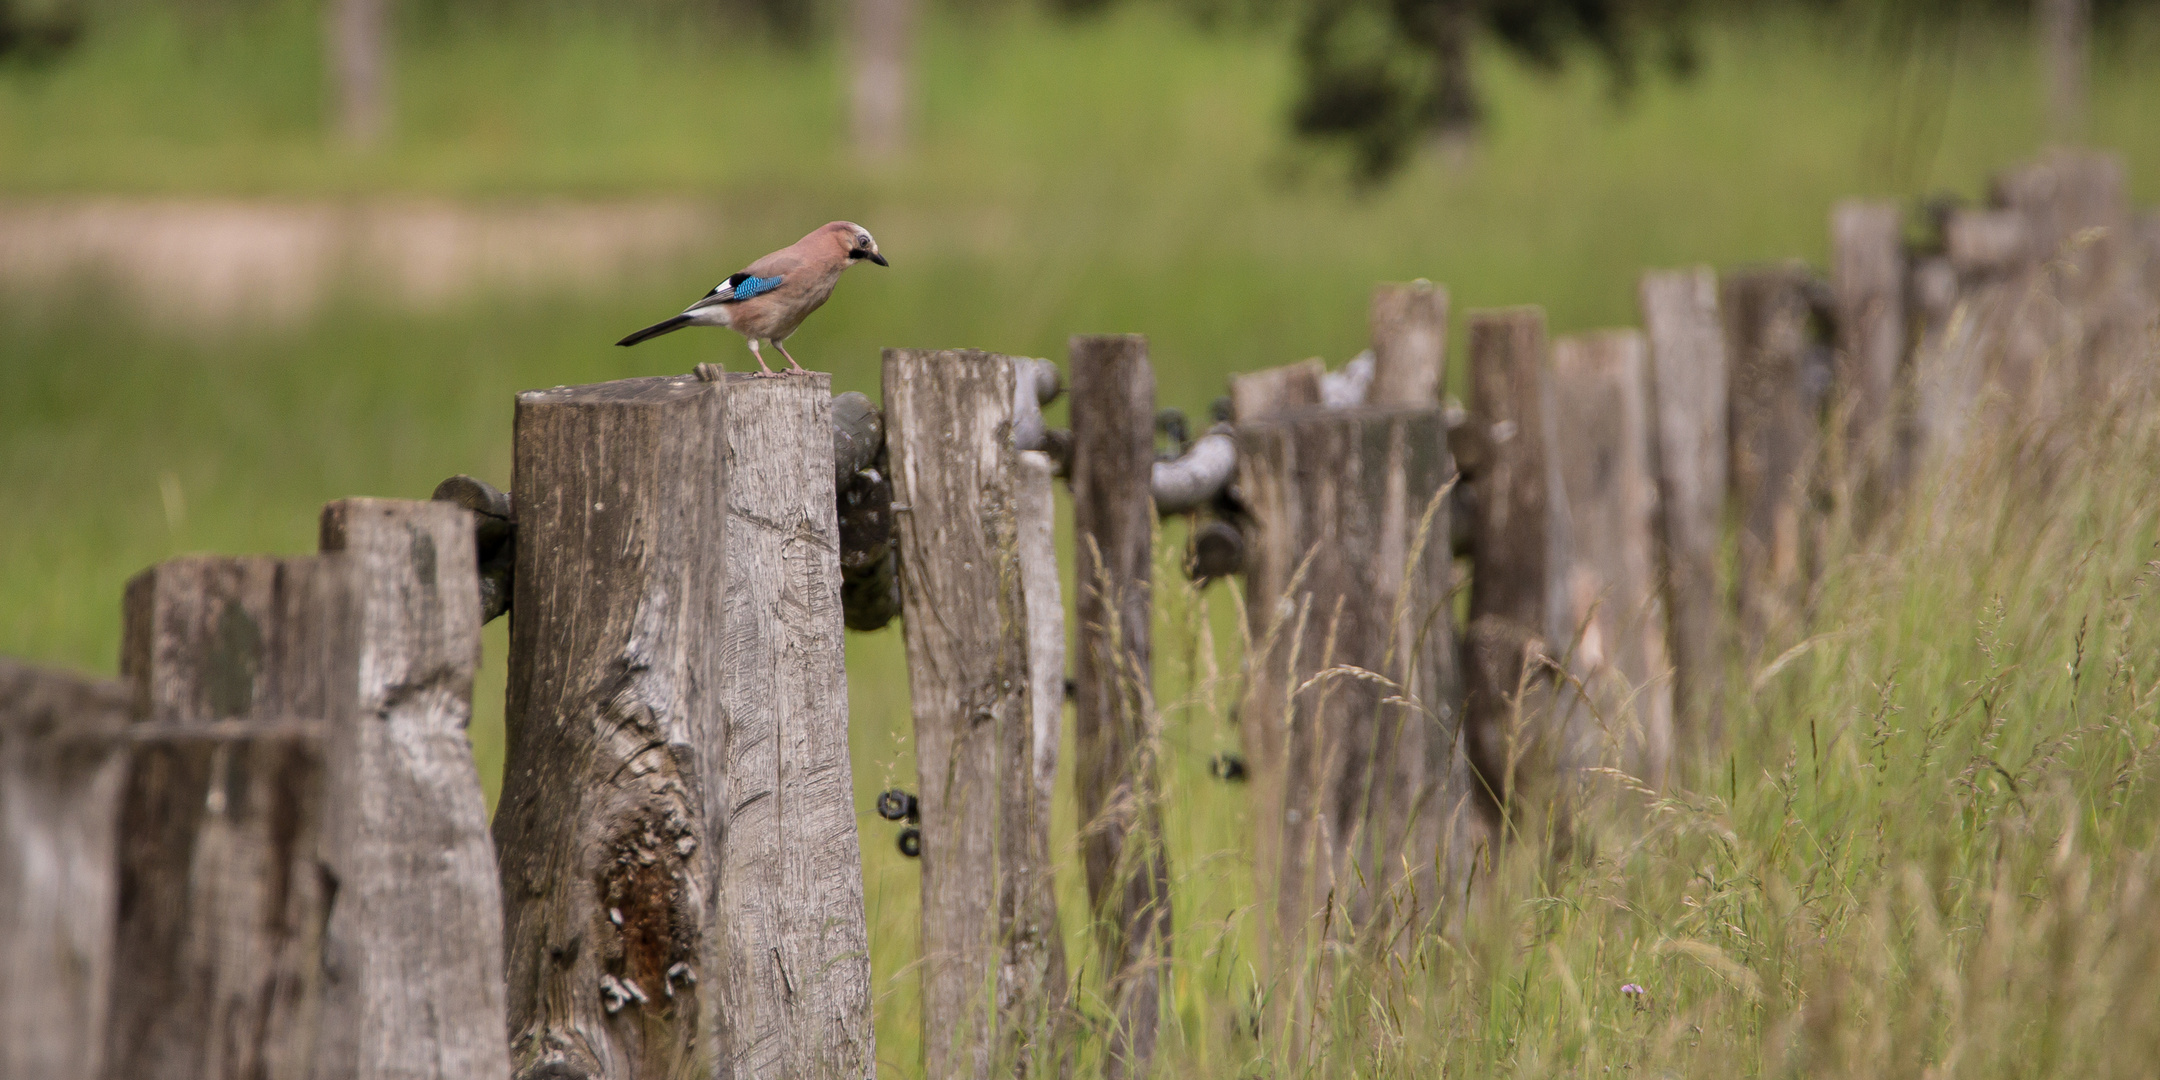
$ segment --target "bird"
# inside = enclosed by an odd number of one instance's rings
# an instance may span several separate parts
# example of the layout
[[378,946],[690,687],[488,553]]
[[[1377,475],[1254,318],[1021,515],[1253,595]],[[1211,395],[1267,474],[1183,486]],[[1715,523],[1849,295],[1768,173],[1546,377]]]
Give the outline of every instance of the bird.
[[868,230],[850,221],[833,221],[813,231],[795,243],[763,257],[730,276],[676,316],[635,331],[616,343],[625,348],[688,326],[724,326],[744,335],[764,375],[775,375],[759,351],[761,338],[781,350],[794,372],[804,370],[783,344],[808,316],[826,302],[844,270],[863,259],[884,267],[891,265]]

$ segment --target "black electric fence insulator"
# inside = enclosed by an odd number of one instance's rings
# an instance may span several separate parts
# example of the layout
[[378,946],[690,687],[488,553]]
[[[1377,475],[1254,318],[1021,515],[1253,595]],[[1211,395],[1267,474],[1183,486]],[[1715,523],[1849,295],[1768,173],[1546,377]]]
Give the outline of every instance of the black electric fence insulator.
[[1248,777],[1247,767],[1242,755],[1225,751],[1214,756],[1210,763],[1210,772],[1216,779],[1228,782],[1244,782]]
[[1169,444],[1168,452],[1159,452],[1158,457],[1167,460],[1174,459],[1184,453],[1191,443],[1191,431],[1189,422],[1183,411],[1174,407],[1164,407],[1158,411],[1154,423],[1157,434],[1164,437]]
[[911,858],[919,858],[921,854],[921,836],[919,828],[911,826],[900,831],[897,840],[897,848],[903,856]]
[[1186,573],[1190,579],[1203,582],[1240,573],[1243,568],[1244,547],[1242,535],[1236,527],[1224,521],[1208,521],[1193,532]]
[[898,789],[890,789],[877,796],[876,809],[880,816],[887,820],[894,821],[906,820],[910,822],[919,822],[919,801],[914,794]]

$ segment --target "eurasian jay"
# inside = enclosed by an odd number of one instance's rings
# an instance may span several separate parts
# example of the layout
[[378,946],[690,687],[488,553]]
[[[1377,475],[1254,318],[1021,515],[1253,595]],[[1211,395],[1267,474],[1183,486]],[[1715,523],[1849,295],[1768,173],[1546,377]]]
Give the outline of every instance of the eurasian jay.
[[627,347],[687,326],[725,326],[744,335],[764,374],[774,374],[758,351],[761,337],[780,349],[795,372],[803,370],[782,343],[829,297],[843,271],[863,258],[882,266],[890,266],[869,232],[854,223],[835,220],[791,245],[765,256],[731,276],[678,315],[630,334],[616,344]]

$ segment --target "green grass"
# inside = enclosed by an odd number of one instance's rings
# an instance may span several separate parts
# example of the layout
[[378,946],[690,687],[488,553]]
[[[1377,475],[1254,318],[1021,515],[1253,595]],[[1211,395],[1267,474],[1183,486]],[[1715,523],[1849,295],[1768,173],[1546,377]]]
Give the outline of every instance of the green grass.
[[[418,497],[456,471],[508,481],[511,394],[523,388],[741,363],[738,343],[684,333],[629,351],[607,344],[818,222],[845,215],[873,227],[896,267],[857,271],[792,344],[804,361],[874,395],[880,346],[972,346],[1058,358],[1074,332],[1149,333],[1164,402],[1202,411],[1230,371],[1358,350],[1372,282],[1421,275],[1449,284],[1458,308],[1542,302],[1560,331],[1634,322],[1633,281],[1643,266],[1823,256],[1828,207],[1849,194],[1979,193],[1986,174],[2040,146],[2036,82],[2020,42],[1974,31],[1945,64],[1892,57],[1800,23],[1717,29],[1696,83],[1651,85],[1621,110],[1590,71],[1547,80],[1487,55],[1493,128],[1465,163],[1423,159],[1385,191],[1349,193],[1334,162],[1286,141],[1287,51],[1279,33],[1206,35],[1143,6],[1073,28],[1010,12],[935,18],[926,37],[919,140],[905,161],[867,170],[842,147],[835,59],[573,14],[434,28],[399,57],[397,137],[374,155],[335,150],[322,131],[313,8],[274,3],[194,25],[158,13],[93,27],[85,49],[47,70],[0,69],[0,198],[86,195],[526,198],[663,195],[709,201],[723,220],[709,255],[579,294],[479,298],[423,313],[356,291],[303,323],[207,331],[159,325],[91,281],[0,295],[0,651],[112,672],[122,584],[137,569],[183,551],[307,551],[321,502],[353,494]],[[2111,1031],[2154,1044],[2150,758],[2152,645],[2138,576],[2156,525],[2140,497],[2155,454],[2147,432],[2117,457],[2022,506],[1958,504],[1990,524],[1839,566],[1820,608],[1829,637],[1741,704],[1723,773],[1605,836],[1580,866],[1503,866],[1472,936],[1428,947],[1410,972],[1347,979],[1303,1056],[1234,1036],[1254,961],[1243,793],[1205,778],[1207,755],[1235,744],[1223,689],[1198,674],[1195,627],[1209,625],[1234,664],[1220,586],[1201,615],[1164,574],[1158,653],[1179,932],[1165,1061],[1199,1075],[1371,1074],[1875,1075],[1927,1059],[1953,1075],[2135,1074]],[[899,1077],[918,1069],[912,976],[916,878],[885,823],[865,814],[863,831],[884,1068]],[[2160,49],[2149,26],[2105,54],[2094,91],[2094,140],[2123,151],[2140,201],[2160,199]],[[913,775],[899,642],[895,632],[849,638],[857,802]],[[501,624],[492,630],[474,737],[484,772],[500,763]],[[1060,888],[1072,959],[1086,957],[1070,797],[1060,799]],[[1616,994],[1626,980],[1652,988],[1647,1012]]]

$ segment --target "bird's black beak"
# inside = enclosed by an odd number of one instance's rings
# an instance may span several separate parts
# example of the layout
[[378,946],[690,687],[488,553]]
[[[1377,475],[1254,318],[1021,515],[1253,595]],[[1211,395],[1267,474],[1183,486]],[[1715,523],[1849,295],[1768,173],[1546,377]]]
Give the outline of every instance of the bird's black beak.
[[889,267],[889,262],[882,254],[874,252],[868,253],[869,260],[881,266]]

